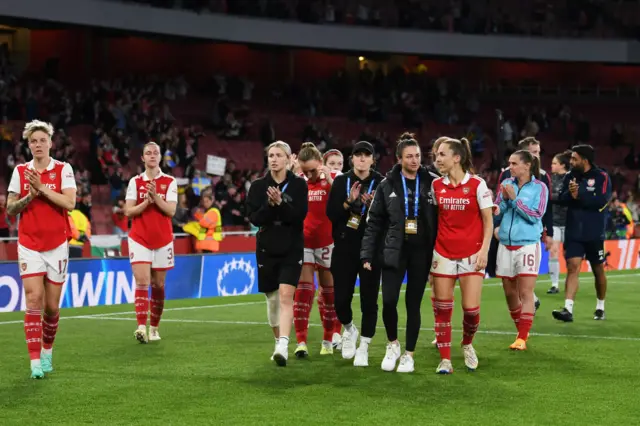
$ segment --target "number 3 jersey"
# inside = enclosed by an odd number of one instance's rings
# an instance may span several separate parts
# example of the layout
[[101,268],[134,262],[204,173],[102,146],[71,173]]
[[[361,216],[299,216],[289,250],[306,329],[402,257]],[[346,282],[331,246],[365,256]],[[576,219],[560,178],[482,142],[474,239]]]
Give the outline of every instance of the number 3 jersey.
[[492,195],[483,179],[467,173],[458,186],[453,186],[446,176],[434,180],[432,184],[432,195],[435,203],[438,207],[438,226],[435,250],[441,255],[449,259],[464,259],[477,253],[481,248],[484,236],[482,219],[480,211],[493,206]]
[[[313,183],[307,180],[308,190],[308,212],[304,222],[304,248],[316,249],[329,246],[333,243],[332,230],[332,225],[326,213],[327,204],[331,188],[331,184],[325,179],[320,179]],[[331,176],[333,180],[340,172],[336,171],[332,171]]]
[[[171,218],[163,213],[156,204],[150,204],[141,214],[132,218],[131,228],[129,232],[129,238],[140,244],[146,248],[154,250],[164,247],[174,240]],[[143,173],[132,178],[128,185],[126,196],[126,200],[131,200],[136,201],[136,205],[141,204],[147,197],[147,186],[152,182],[144,171]],[[156,185],[156,193],[167,202],[177,202],[178,197],[176,179],[161,172],[153,180]]]

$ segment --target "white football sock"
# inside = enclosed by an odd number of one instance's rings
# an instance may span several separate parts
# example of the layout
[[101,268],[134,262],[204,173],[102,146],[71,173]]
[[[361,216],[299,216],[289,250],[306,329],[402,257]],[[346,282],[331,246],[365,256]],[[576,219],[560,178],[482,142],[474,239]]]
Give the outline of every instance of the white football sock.
[[552,285],[553,286],[551,287],[558,288],[559,278],[559,269],[560,271],[559,263],[558,259],[550,259],[548,264],[549,268],[549,273]]
[[604,312],[605,300],[602,300],[598,299],[597,300],[596,310],[603,310]]
[[569,299],[565,299],[565,307],[570,313],[574,313],[573,312],[574,301]]

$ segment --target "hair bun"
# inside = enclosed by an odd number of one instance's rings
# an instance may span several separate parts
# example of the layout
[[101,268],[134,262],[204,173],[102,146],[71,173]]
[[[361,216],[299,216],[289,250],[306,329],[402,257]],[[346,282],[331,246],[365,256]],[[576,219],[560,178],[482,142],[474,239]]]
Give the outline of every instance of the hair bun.
[[308,148],[316,148],[315,144],[312,142],[305,142],[301,145],[301,149]]

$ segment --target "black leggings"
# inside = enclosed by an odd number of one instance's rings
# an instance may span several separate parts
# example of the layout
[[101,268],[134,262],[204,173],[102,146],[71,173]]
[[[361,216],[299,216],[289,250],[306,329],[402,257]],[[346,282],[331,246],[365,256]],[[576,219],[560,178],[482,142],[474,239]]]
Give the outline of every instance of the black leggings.
[[333,250],[331,268],[334,281],[335,303],[335,310],[338,318],[343,325],[351,323],[353,319],[352,304],[356,279],[360,275],[360,306],[362,314],[361,336],[371,338],[375,335],[378,312],[378,295],[380,287],[380,268],[375,268],[371,271],[362,268],[359,253],[360,249],[358,246],[352,247],[341,245],[336,245]]
[[382,286],[383,308],[382,316],[389,342],[394,341],[398,339],[398,314],[397,307],[403,280],[406,272],[407,276],[407,283],[405,297],[407,315],[406,332],[406,350],[410,352],[415,351],[421,325],[421,305],[427,283],[432,257],[432,252],[422,247],[404,246],[402,251],[398,268],[382,270]]
[[497,255],[498,248],[499,244],[498,240],[492,237],[490,247],[488,254],[488,261],[487,265],[486,270],[490,277],[495,277],[496,273]]

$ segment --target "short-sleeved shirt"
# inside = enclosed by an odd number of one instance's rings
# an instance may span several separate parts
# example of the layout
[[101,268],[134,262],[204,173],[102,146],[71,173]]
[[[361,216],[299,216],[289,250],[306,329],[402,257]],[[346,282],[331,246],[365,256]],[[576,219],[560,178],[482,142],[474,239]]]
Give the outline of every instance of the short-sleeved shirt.
[[[132,218],[131,228],[129,232],[129,237],[146,248],[153,250],[161,248],[167,245],[174,239],[171,218],[165,214],[154,204],[151,204],[139,215]],[[177,202],[178,197],[177,188],[177,183],[174,177],[161,173],[152,180],[156,183],[156,193],[167,202]],[[143,173],[132,178],[128,185],[126,196],[126,200],[135,200],[137,205],[141,204],[147,197],[147,186],[151,181],[144,171]]]
[[453,186],[447,177],[441,177],[433,181],[432,188],[432,193],[439,212],[438,219],[438,228],[435,249],[439,254],[449,259],[461,259],[469,257],[477,253],[481,248],[484,237],[484,227],[480,210],[493,206],[492,195],[483,179],[467,173],[461,183],[457,186]]
[[[327,204],[331,188],[331,184],[325,179],[321,178],[314,182],[307,181],[308,189],[308,212],[304,222],[304,234],[305,248],[316,249],[330,246],[333,242],[332,231],[332,224],[326,213]],[[341,173],[337,171],[331,171],[332,180]]]
[[[18,243],[26,248],[39,252],[45,252],[57,248],[70,238],[71,232],[68,220],[68,212],[50,201],[43,196],[38,196],[31,201],[20,214],[18,233]],[[46,169],[40,173],[41,182],[52,191],[60,193],[65,189],[76,189],[76,184],[72,167],[68,163],[51,159]],[[18,194],[20,199],[24,197],[30,192],[30,185],[25,176],[25,170],[30,169],[35,170],[34,161],[15,166],[8,188],[8,192]]]

